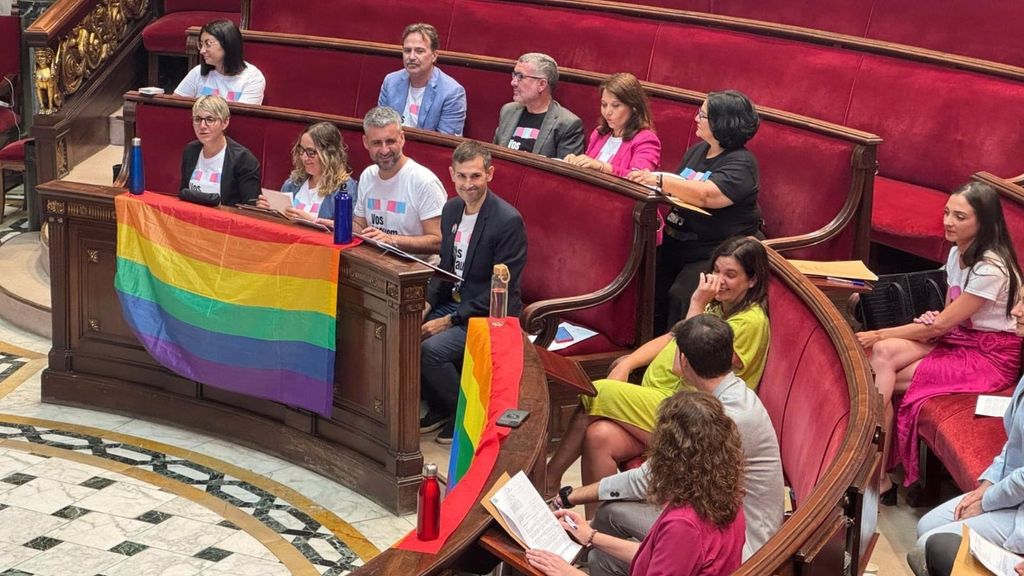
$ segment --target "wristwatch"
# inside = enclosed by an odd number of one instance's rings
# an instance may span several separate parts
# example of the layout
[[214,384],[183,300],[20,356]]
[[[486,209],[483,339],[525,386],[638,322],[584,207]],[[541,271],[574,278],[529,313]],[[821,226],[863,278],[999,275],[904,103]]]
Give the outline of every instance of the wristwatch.
[[572,486],[564,486],[559,489],[558,494],[561,501],[562,507],[565,509],[569,509],[573,508],[573,504],[569,501],[569,497],[573,490]]

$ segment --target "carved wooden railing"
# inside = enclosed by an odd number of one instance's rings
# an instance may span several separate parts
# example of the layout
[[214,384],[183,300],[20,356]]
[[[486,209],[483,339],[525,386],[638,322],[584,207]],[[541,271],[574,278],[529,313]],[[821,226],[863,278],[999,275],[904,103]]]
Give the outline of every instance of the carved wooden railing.
[[154,17],[150,0],[58,0],[24,32],[25,41],[34,51],[34,79],[38,113],[33,120],[33,134],[37,142],[37,159],[39,182],[63,176],[76,164],[108,143],[107,117],[120,106],[120,95],[137,83],[143,70],[141,31]]

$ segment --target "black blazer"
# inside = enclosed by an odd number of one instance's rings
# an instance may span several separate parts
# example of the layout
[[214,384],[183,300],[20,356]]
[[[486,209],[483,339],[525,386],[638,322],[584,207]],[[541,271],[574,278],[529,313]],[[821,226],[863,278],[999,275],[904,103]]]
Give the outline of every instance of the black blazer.
[[[471,237],[466,257],[461,291],[461,302],[456,313],[451,316],[453,325],[463,324],[471,317],[487,316],[489,312],[491,279],[494,265],[500,263],[507,264],[511,275],[508,293],[508,315],[518,317],[522,308],[520,284],[527,257],[527,241],[524,223],[520,214],[513,206],[488,190]],[[450,272],[454,270],[455,258],[453,253],[454,237],[465,210],[465,202],[457,195],[445,204],[441,217],[442,242],[440,252],[441,258],[440,267]],[[435,277],[430,280],[427,298],[433,309],[452,301],[453,283]]]
[[[221,205],[233,205],[241,203],[254,203],[261,191],[260,163],[255,156],[245,147],[228,137],[221,179]],[[201,141],[195,140],[185,146],[181,166],[181,179],[179,190],[187,188],[203,147]]]

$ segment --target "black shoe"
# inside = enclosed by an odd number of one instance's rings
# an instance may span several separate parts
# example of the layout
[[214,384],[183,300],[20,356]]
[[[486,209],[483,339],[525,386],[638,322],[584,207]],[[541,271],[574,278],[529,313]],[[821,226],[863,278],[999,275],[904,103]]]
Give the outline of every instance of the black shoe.
[[897,506],[897,485],[894,483],[891,488],[879,494],[879,504],[886,506]]
[[425,434],[437,430],[443,426],[450,420],[450,417],[433,411],[428,411],[426,415],[419,419],[420,434]]
[[454,420],[448,420],[441,429],[441,430],[435,438],[435,442],[442,445],[449,445],[453,443]]

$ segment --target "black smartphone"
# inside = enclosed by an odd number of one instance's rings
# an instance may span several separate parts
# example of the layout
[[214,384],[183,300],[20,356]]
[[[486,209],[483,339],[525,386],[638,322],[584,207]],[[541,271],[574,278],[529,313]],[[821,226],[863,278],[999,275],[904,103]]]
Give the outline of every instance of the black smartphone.
[[496,423],[499,426],[514,428],[518,427],[526,420],[529,415],[529,411],[514,409],[507,409],[499,418]]

